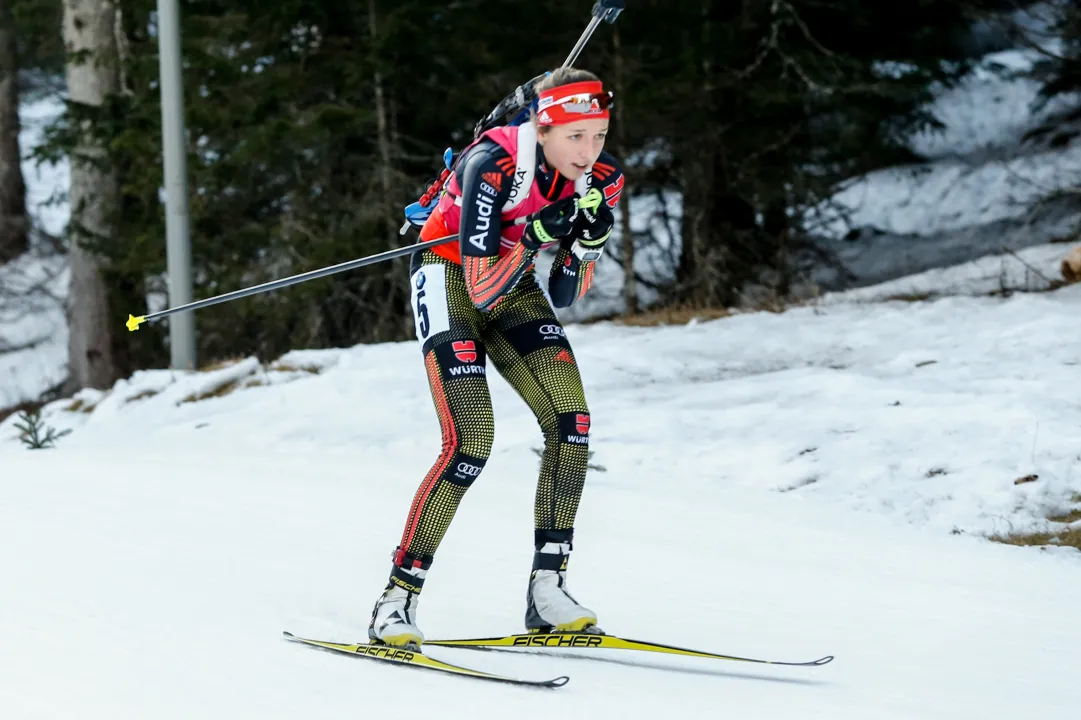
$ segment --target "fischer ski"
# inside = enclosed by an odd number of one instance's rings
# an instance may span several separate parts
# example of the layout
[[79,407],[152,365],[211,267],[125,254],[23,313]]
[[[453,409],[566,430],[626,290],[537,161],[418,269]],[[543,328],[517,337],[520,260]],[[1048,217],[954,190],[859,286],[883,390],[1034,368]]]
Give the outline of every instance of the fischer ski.
[[601,649],[628,650],[773,665],[811,667],[825,665],[835,658],[830,655],[812,661],[796,662],[768,660],[707,652],[652,642],[633,640],[605,634],[577,633],[554,633],[550,634],[526,634],[487,638],[471,638],[444,640],[425,640],[425,645],[484,650],[510,651],[532,649],[558,650],[563,649]]
[[298,637],[287,631],[283,631],[284,637],[291,641],[338,653],[430,670],[466,677],[523,686],[550,688],[562,687],[569,681],[569,677],[562,676],[548,680],[528,680],[489,673],[441,661],[428,656],[417,650],[398,648],[379,644],[363,643],[346,644]]

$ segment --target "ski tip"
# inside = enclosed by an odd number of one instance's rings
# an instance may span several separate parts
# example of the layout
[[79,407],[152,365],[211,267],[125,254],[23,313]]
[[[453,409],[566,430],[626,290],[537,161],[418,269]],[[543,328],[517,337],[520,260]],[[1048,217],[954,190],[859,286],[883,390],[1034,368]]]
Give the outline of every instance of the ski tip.
[[561,676],[549,681],[548,686],[550,687],[557,688],[562,687],[568,683],[570,678],[567,676]]
[[834,660],[834,656],[830,655],[821,658],[817,660],[811,662],[810,665],[817,666],[824,665]]

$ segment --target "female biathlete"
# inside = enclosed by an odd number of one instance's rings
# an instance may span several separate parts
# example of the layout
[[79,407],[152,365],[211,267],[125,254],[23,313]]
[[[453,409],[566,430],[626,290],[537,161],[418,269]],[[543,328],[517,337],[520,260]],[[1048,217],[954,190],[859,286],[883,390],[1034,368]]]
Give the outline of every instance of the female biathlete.
[[[487,130],[461,154],[439,202],[421,230],[422,241],[459,233],[459,240],[415,253],[410,271],[415,324],[442,433],[442,452],[418,489],[393,558],[389,581],[373,610],[369,631],[371,641],[394,646],[419,646],[425,639],[417,623],[418,600],[431,562],[465,492],[483,470],[493,445],[494,419],[486,376],[488,359],[531,408],[544,432],[545,446],[535,500],[535,553],[527,592],[526,629],[532,632],[599,632],[596,614],[576,601],[568,592],[566,574],[576,514],[587,470],[590,417],[573,351],[551,306],[568,307],[590,288],[595,265],[613,228],[613,214],[623,187],[623,173],[614,158],[604,150],[612,96],[593,73],[564,67],[545,77],[537,86],[538,103],[529,123]],[[557,248],[548,283],[550,303],[535,280],[534,261],[540,249]]]

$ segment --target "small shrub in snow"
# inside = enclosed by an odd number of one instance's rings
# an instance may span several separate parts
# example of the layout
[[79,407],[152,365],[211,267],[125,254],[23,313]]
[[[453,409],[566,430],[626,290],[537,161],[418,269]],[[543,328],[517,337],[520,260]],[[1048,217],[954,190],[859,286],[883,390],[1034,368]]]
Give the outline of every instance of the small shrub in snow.
[[1081,508],[1076,508],[1065,513],[1051,516],[1048,518],[1050,521],[1065,524],[1070,524],[1076,522],[1081,521]]
[[47,449],[52,447],[58,439],[70,433],[70,428],[59,432],[45,424],[41,417],[40,407],[35,409],[22,411],[19,416],[20,423],[16,423],[15,427],[20,431],[19,439],[30,449]]
[[1034,546],[1038,547],[1047,546],[1072,547],[1081,550],[1081,528],[1072,528],[1058,533],[1052,532],[1014,533],[991,536],[990,540],[1005,544],[1024,546]]
[[[1081,518],[1081,493],[1074,493],[1066,503],[1068,510],[1047,516],[1048,522],[1058,524],[1057,528],[1049,524],[1041,531],[1024,532],[1011,530],[1006,533],[998,533],[990,536],[990,540],[1001,543],[1022,546],[1048,546],[1071,547],[1081,550],[1081,525],[1077,525]],[[1029,478],[1035,478],[1035,475],[1030,475]]]

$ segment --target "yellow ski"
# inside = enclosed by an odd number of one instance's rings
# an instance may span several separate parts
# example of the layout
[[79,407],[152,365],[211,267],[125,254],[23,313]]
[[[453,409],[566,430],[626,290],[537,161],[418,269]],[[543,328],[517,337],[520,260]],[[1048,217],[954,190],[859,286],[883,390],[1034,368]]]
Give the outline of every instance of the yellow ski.
[[631,650],[684,656],[786,666],[821,666],[833,660],[833,656],[825,656],[816,660],[803,662],[789,662],[765,660],[707,652],[657,643],[627,639],[607,634],[575,633],[555,633],[551,634],[527,634],[488,638],[474,638],[447,640],[426,640],[425,645],[486,650],[542,649],[555,650],[573,648],[590,650],[597,649]]
[[488,673],[444,662],[428,656],[417,650],[397,648],[384,645],[365,643],[346,644],[298,637],[285,630],[284,635],[288,640],[334,652],[447,673],[466,677],[518,685],[551,688],[561,687],[569,681],[569,677],[562,676],[549,680],[527,680]]

